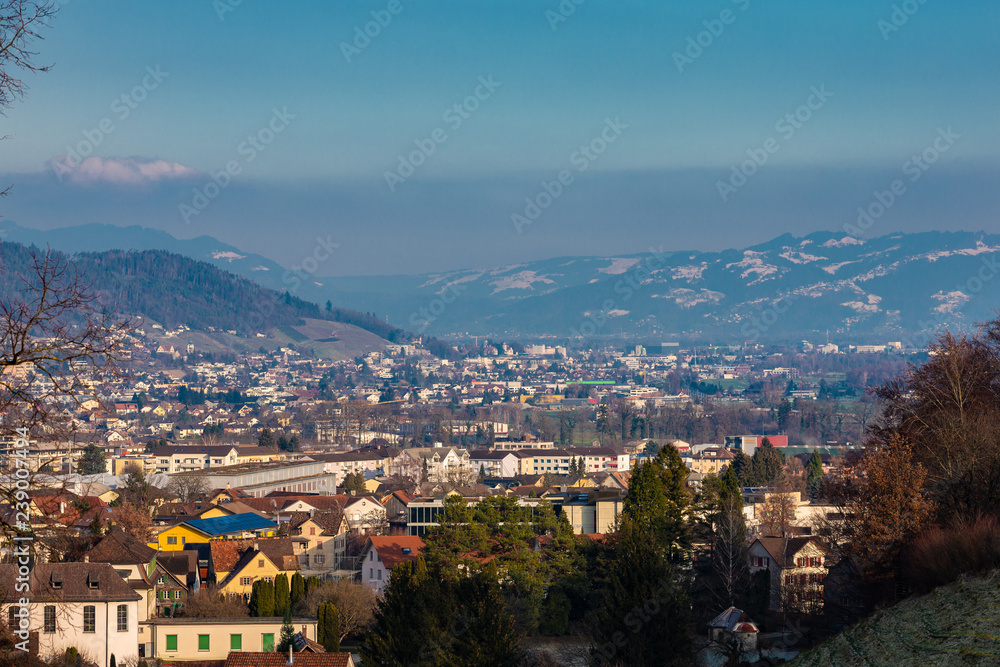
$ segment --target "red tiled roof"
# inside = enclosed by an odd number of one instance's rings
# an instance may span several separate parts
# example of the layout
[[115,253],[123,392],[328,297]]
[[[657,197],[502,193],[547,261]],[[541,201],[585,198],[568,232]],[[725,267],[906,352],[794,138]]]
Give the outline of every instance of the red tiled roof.
[[[229,654],[224,667],[285,667],[288,661],[288,655],[284,653],[270,652],[269,653],[234,651]],[[331,653],[318,653],[301,652],[293,654],[294,667],[347,667],[353,663],[350,653],[345,652]]]
[[[387,569],[391,569],[397,564],[414,560],[418,557],[425,545],[424,541],[418,536],[373,536],[369,538],[372,547],[377,550],[379,557]],[[404,553],[403,549],[409,549],[410,553]]]

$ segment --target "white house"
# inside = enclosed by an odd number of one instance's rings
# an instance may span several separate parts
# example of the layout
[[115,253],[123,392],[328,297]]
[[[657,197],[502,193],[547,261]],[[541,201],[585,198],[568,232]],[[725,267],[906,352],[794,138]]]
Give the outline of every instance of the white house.
[[505,451],[496,451],[478,450],[469,453],[471,469],[478,475],[481,471],[485,472],[486,476],[508,478],[518,476],[518,458],[513,452]]
[[347,500],[343,510],[344,517],[352,530],[367,531],[384,526],[386,519],[386,508],[374,498],[367,496],[361,496]]
[[420,537],[412,536],[373,536],[369,538],[359,560],[360,573],[363,584],[374,589],[380,595],[388,584],[391,572],[395,565],[417,559],[424,546],[424,542]]
[[112,654],[120,665],[123,660],[141,658],[139,635],[139,605],[141,598],[116,572],[112,565],[104,563],[37,563],[30,575],[23,577],[18,574],[18,566],[14,564],[0,564],[0,590],[4,618],[14,630],[15,642],[28,642],[32,635],[37,637],[39,655],[43,658],[64,654],[67,648],[74,647],[84,656],[102,667],[108,667]]

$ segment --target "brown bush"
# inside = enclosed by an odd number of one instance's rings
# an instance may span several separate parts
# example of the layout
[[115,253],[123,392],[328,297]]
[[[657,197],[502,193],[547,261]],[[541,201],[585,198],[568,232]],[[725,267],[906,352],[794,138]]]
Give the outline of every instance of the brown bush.
[[985,517],[973,522],[963,522],[944,528],[934,528],[923,533],[914,541],[908,557],[904,557],[904,574],[913,592],[925,593],[939,586],[955,581],[965,574],[984,572],[1000,567],[1000,523],[993,517]]

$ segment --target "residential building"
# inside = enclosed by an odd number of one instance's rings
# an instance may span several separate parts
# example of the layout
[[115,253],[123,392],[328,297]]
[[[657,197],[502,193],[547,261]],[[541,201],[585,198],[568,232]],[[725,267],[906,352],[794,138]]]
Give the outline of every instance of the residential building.
[[824,597],[824,581],[829,569],[832,553],[818,538],[807,536],[795,537],[759,537],[748,548],[748,563],[751,574],[763,570],[770,572],[769,610],[791,609],[816,609],[822,606]]
[[[46,658],[62,655],[68,647],[76,647],[80,653],[96,661],[100,667],[108,667],[113,654],[117,662],[144,657],[139,632],[139,605],[143,597],[127,584],[109,563],[36,563],[27,583],[27,591],[18,590],[16,564],[0,564],[0,595],[3,619],[10,627],[19,629],[15,634],[15,642],[23,641],[28,645],[29,635],[37,638],[39,656]],[[21,618],[23,607],[9,603],[22,598],[27,600],[27,618]]]
[[[287,654],[275,654],[283,621],[282,617],[239,617],[235,618],[184,618],[154,619],[149,622],[151,646],[149,657],[180,663],[186,661],[226,660],[233,652],[244,652],[248,655],[255,655],[266,652],[281,657],[283,666],[288,658]],[[308,639],[317,640],[317,618],[292,618],[293,627]]]
[[160,532],[157,536],[157,543],[159,550],[166,551],[184,550],[187,545],[208,542],[213,539],[228,538],[270,537],[274,535],[277,529],[277,524],[256,513],[245,513],[204,519],[195,519],[184,521]]
[[401,563],[416,560],[421,552],[425,545],[421,537],[411,536],[372,536],[368,540],[361,554],[359,561],[359,566],[362,583],[374,589],[380,595],[388,584],[393,567]]

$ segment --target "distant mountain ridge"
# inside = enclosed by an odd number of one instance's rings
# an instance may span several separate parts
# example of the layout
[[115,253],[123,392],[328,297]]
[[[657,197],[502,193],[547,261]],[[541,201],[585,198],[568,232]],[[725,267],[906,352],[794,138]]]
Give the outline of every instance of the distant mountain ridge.
[[[422,334],[572,339],[628,336],[645,341],[682,339],[737,342],[826,338],[854,342],[918,339],[939,327],[966,328],[993,317],[1000,304],[1000,235],[977,232],[931,232],[856,239],[843,233],[817,232],[800,238],[787,234],[754,246],[717,252],[682,251],[667,247],[650,248],[644,253],[603,257],[563,257],[492,268],[469,269],[413,276],[320,277],[301,285],[294,295],[321,304],[328,299],[342,307],[386,316],[393,325]],[[116,226],[87,226],[86,232],[35,232],[7,223],[0,225],[3,239],[31,238],[33,242],[72,251],[106,243],[155,244],[228,270],[280,291],[289,289],[281,278],[289,273],[276,262],[248,253],[206,236],[182,242],[163,232],[133,228],[119,236]]]

